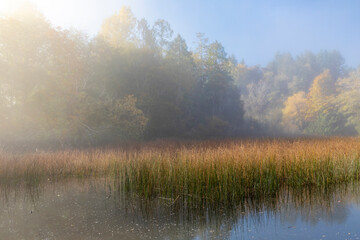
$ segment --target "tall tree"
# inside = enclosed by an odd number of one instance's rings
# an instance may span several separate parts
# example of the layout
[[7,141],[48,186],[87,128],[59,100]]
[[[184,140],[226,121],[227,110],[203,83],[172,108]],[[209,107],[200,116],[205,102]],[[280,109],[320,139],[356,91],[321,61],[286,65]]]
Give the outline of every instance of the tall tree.
[[333,97],[334,91],[334,83],[330,74],[330,70],[325,70],[324,72],[315,78],[307,96],[307,108],[306,119],[310,120],[311,119],[317,116],[320,112],[325,111],[331,106],[331,101]]
[[356,70],[351,72],[348,77],[341,79],[340,80],[338,85],[339,89],[339,94],[337,98],[337,102],[340,106],[340,112],[347,116],[347,125],[354,125],[358,133],[360,133],[360,67]]
[[132,46],[137,44],[136,27],[137,21],[130,8],[123,6],[118,13],[116,13],[103,21],[99,34],[100,38],[101,37],[112,46],[116,48],[123,47],[127,47]]
[[286,100],[284,104],[284,108],[282,110],[282,124],[285,129],[286,130],[291,133],[296,133],[301,134],[305,126],[305,122],[306,106],[307,101],[305,92],[301,91],[291,96]]
[[160,49],[162,55],[166,55],[167,51],[168,51],[169,45],[172,39],[173,34],[173,30],[171,28],[170,24],[166,21],[162,19],[158,19],[154,24],[152,28],[153,35],[155,38],[156,42]]
[[152,50],[153,51],[157,51],[158,46],[157,45],[154,33],[150,27],[148,23],[145,19],[141,19],[137,24],[137,28],[139,32],[140,38],[140,47],[144,48],[148,48]]

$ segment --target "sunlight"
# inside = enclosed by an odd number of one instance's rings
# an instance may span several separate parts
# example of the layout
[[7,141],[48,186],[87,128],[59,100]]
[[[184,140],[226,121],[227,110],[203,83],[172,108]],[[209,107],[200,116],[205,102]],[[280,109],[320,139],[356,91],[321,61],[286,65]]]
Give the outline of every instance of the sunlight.
[[[55,26],[60,26],[63,28],[70,28],[75,27],[80,30],[90,32],[92,31],[88,29],[87,30],[89,22],[91,22],[92,17],[96,17],[96,1],[76,0],[78,1],[64,0],[61,1],[57,0],[0,0],[0,13],[5,15],[12,14],[16,12],[23,6],[27,4],[34,5],[40,12],[44,14],[45,18],[51,22]],[[85,5],[88,11],[82,11],[84,8]],[[97,32],[94,29],[93,32]]]
[[23,0],[0,0],[0,13],[6,13],[14,11],[17,8],[25,1]]
[[33,4],[45,17],[45,18],[51,22],[53,26],[59,26],[65,29],[73,28],[85,32],[90,35],[96,35],[100,27],[102,19],[103,19],[111,15],[123,5],[127,5],[132,7],[132,9],[139,9],[140,1],[135,3],[129,0],[114,1],[110,0],[99,1],[93,0],[75,0],[77,1],[69,0],[0,0],[0,14],[10,14],[15,12],[23,5],[27,3]]

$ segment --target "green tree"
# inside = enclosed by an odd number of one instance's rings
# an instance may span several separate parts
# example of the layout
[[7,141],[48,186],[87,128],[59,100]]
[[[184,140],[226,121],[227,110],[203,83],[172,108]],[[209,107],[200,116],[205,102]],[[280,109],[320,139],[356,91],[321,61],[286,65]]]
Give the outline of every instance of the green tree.
[[343,135],[351,135],[351,129],[345,127],[346,122],[346,118],[340,113],[339,113],[335,110],[331,111],[325,111],[318,113],[317,117],[309,123],[304,132],[307,134],[320,136]]
[[339,85],[338,83],[339,90],[339,94],[337,98],[337,103],[339,104],[340,112],[347,116],[347,125],[354,125],[358,133],[360,133],[360,67],[356,70],[351,72],[348,77],[343,78],[339,80]]
[[136,107],[136,103],[137,99],[133,95],[129,95],[122,99],[118,100],[111,106],[110,111],[110,117],[112,125],[111,129],[112,133],[114,131],[116,136],[121,139],[141,139],[145,129],[148,119],[144,115],[142,111]]

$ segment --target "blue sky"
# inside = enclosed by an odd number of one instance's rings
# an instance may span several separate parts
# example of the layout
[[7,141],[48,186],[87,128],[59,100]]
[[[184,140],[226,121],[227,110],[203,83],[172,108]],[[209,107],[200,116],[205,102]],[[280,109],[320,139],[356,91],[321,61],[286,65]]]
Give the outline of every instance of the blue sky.
[[[59,25],[65,28],[74,27],[92,35],[97,33],[103,19],[112,15],[123,5],[130,6],[138,19],[145,18],[151,23],[160,18],[167,20],[171,25],[175,33],[179,33],[186,39],[189,46],[193,47],[196,40],[196,32],[204,32],[211,42],[216,40],[222,43],[229,54],[234,54],[239,60],[244,59],[248,65],[260,64],[264,65],[272,59],[277,52],[289,52],[296,55],[307,50],[315,52],[322,50],[339,50],[345,58],[348,65],[355,67],[360,64],[360,0],[345,0],[341,1],[329,0],[295,0],[291,1],[279,0],[253,0],[239,1],[231,0],[226,1],[204,0],[96,0],[30,0],[37,4],[39,8],[54,25]],[[24,0],[0,0],[0,10],[11,3],[20,2]]]

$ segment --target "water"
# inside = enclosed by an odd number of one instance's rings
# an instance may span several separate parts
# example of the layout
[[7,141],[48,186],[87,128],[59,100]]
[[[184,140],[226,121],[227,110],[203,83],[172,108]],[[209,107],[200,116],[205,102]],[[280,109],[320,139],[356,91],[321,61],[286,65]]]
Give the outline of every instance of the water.
[[336,189],[321,192],[315,191],[292,192],[284,190],[276,198],[253,201],[249,200],[233,207],[213,206],[200,206],[191,209],[185,206],[183,201],[178,199],[157,199],[150,201],[145,201],[134,195],[128,195],[117,189],[116,184],[106,180],[88,180],[83,182],[77,181],[70,181],[59,183],[48,183],[34,188],[15,188],[1,189],[0,204],[0,239],[8,240],[33,239],[66,239],[70,240],[89,239],[193,239],[344,239],[360,239],[360,185],[343,186]]

